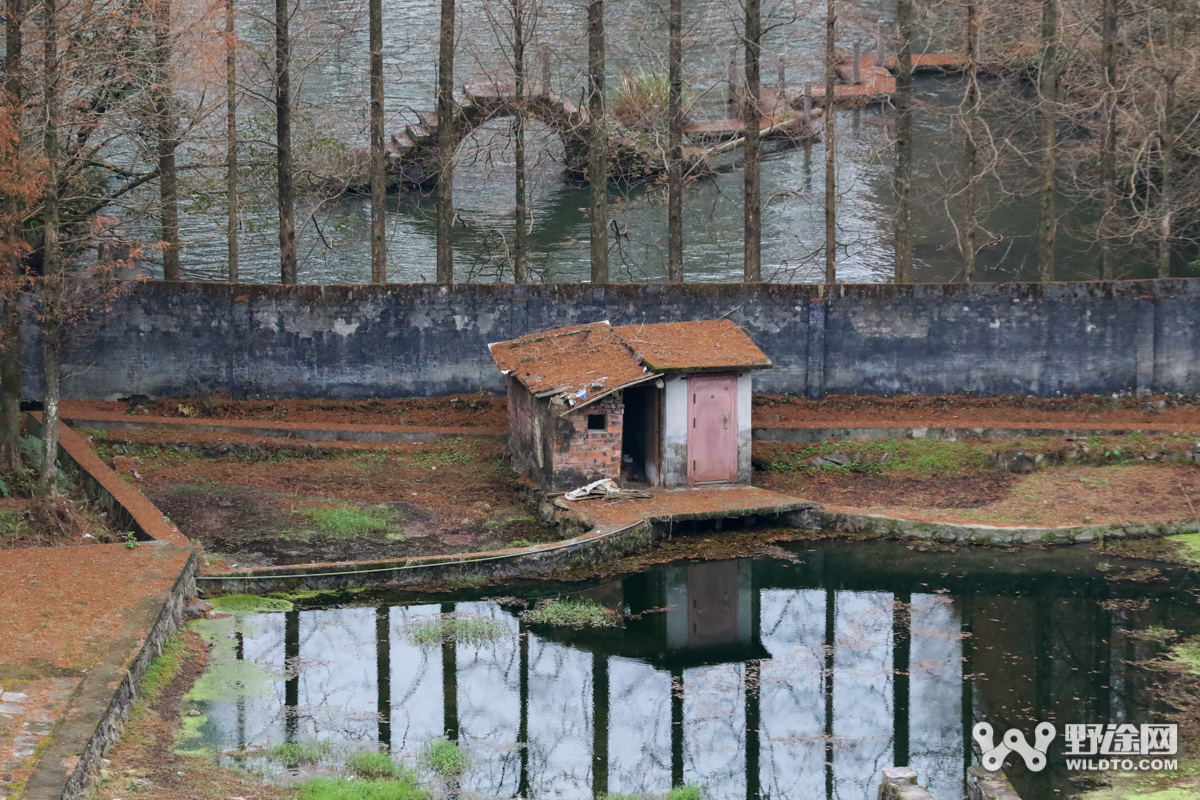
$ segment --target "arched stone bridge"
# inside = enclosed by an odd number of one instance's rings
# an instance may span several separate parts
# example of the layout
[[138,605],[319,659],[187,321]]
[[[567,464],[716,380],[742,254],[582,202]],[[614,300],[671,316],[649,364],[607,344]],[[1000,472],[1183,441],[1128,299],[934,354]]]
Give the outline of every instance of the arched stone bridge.
[[[572,177],[583,179],[586,175],[591,125],[587,110],[579,108],[551,91],[542,84],[531,82],[520,102],[511,86],[466,87],[455,96],[454,145],[455,149],[478,128],[493,119],[511,117],[521,113],[544,124],[558,135],[564,145],[566,170]],[[438,122],[436,114],[421,113],[419,124],[406,126],[402,135],[393,134],[388,145],[388,173],[390,182],[409,188],[426,189],[436,185],[437,176]]]

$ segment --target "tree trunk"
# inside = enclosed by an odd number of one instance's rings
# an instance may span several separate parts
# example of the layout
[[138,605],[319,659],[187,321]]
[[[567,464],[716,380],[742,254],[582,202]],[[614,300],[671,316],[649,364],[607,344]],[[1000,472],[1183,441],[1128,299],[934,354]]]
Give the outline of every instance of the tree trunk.
[[279,234],[281,265],[281,284],[295,284],[298,280],[298,269],[295,236],[294,207],[294,183],[292,163],[290,78],[290,54],[289,5],[288,0],[275,0],[276,112],[277,185],[279,216]]
[[913,159],[912,151],[913,122],[912,53],[913,21],[913,0],[897,0],[897,24],[899,36],[896,83],[896,101],[897,113],[894,191],[896,196],[896,214],[894,222],[895,282],[908,284],[914,280],[913,269],[914,249],[911,202]]
[[825,156],[825,284],[836,284],[837,247],[836,229],[837,203],[835,100],[836,70],[836,9],[834,0],[827,0],[825,55],[825,94],[824,115],[825,129],[824,134]]
[[1162,209],[1157,262],[1158,266],[1157,275],[1160,279],[1170,277],[1175,196],[1175,178],[1174,174],[1175,160],[1175,98],[1177,74],[1172,73],[1164,77],[1163,113],[1160,136],[1161,179],[1160,204]]
[[1039,192],[1038,257],[1040,281],[1053,281],[1055,269],[1055,245],[1057,224],[1055,195],[1056,179],[1058,121],[1057,117],[1058,39],[1059,19],[1058,0],[1043,0],[1042,33],[1042,56],[1039,74],[1039,93],[1040,97],[1042,165]]
[[604,0],[588,0],[588,114],[591,127],[589,149],[589,180],[591,192],[590,229],[591,282],[595,284],[608,284],[609,277],[607,226],[608,139],[605,112],[605,49]]
[[966,50],[967,59],[966,88],[964,102],[964,168],[965,188],[963,234],[964,280],[969,283],[975,280],[977,250],[979,169],[978,160],[978,123],[980,98],[978,78],[979,21],[976,0],[967,0],[966,15]]
[[[2,280],[4,291],[0,301],[3,305],[3,318],[0,322],[0,426],[0,469],[19,470],[22,465],[20,442],[21,350],[20,321],[22,262],[19,253],[12,249],[6,264],[0,265],[7,273]],[[21,27],[24,11],[21,0],[6,0],[6,38],[4,83],[5,103],[12,111],[19,135],[24,90],[21,69],[23,40]],[[14,243],[21,235],[18,211],[19,200],[9,198],[5,201],[10,204],[9,229],[2,233]]]
[[382,0],[369,0],[369,30],[370,116],[371,184],[371,282],[375,284],[386,284],[387,250],[385,223],[386,187],[384,137],[384,108]]
[[44,21],[43,96],[44,115],[43,154],[46,161],[46,185],[43,206],[43,275],[41,281],[42,294],[43,396],[43,458],[39,473],[38,488],[40,493],[51,493],[56,487],[56,459],[58,440],[58,413],[60,370],[59,354],[62,319],[62,271],[59,247],[58,167],[58,90],[59,76],[57,42],[59,33],[56,0],[43,0]]
[[227,242],[228,278],[231,283],[239,282],[239,245],[238,240],[239,198],[237,174],[238,170],[238,155],[236,59],[235,11],[234,0],[226,0],[225,12],[227,120],[227,176]]
[[454,73],[455,0],[441,0],[436,114],[438,137],[438,162],[436,216],[436,281],[440,284],[452,284],[454,280],[454,255],[453,244],[454,228],[453,176],[454,162],[454,106],[453,95]]
[[684,281],[683,260],[683,233],[682,202],[683,184],[682,31],[682,0],[669,0],[668,17],[669,37],[668,153],[668,281],[679,284]]
[[1100,248],[1101,276],[1102,280],[1113,280],[1115,275],[1112,247],[1117,203],[1116,168],[1117,122],[1117,68],[1116,43],[1118,32],[1118,17],[1117,0],[1102,0],[1102,21],[1101,60],[1106,80],[1103,102],[1103,124],[1100,165],[1102,212],[1098,233]]
[[758,282],[762,280],[761,259],[761,178],[760,165],[761,87],[760,82],[761,58],[761,13],[760,0],[745,0],[745,64],[746,94],[743,108],[745,129],[744,138],[744,282]]
[[[515,168],[515,192],[513,266],[514,284],[525,284],[529,282],[527,255],[527,204],[524,104],[526,84],[524,7],[522,0],[512,0],[513,34],[514,90],[517,107],[513,125]],[[542,92],[547,92],[549,87],[544,87]]]
[[177,135],[173,102],[173,82],[171,64],[171,0],[154,0],[152,7],[154,31],[155,114],[160,196],[160,219],[164,275],[164,279],[170,281],[180,280],[178,196],[176,161]]

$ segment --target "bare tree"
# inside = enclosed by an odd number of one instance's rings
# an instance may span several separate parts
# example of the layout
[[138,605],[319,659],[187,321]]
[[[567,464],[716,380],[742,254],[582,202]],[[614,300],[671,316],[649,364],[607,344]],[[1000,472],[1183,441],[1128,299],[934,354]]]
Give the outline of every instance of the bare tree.
[[682,0],[670,0],[667,15],[668,22],[669,52],[668,78],[669,82],[668,111],[668,281],[680,284],[684,279],[683,256],[683,133],[682,24]]
[[1040,142],[1041,150],[1041,170],[1039,190],[1038,245],[1039,276],[1041,281],[1053,281],[1055,276],[1055,244],[1058,224],[1056,206],[1056,176],[1058,165],[1058,65],[1059,13],[1058,0],[1042,0],[1041,46],[1042,50],[1039,68],[1039,99],[1041,122]]
[[1101,63],[1105,79],[1102,115],[1102,133],[1100,167],[1102,210],[1099,232],[1101,279],[1112,280],[1115,275],[1113,259],[1113,230],[1117,208],[1117,115],[1118,105],[1116,44],[1118,35],[1118,0],[1102,0]]
[[60,358],[61,329],[63,321],[63,281],[59,235],[59,146],[58,142],[59,96],[58,12],[55,0],[43,0],[43,59],[42,70],[44,119],[42,148],[46,166],[45,190],[42,212],[43,238],[43,273],[40,284],[43,373],[43,402],[42,461],[38,481],[38,490],[43,493],[53,491],[56,485],[56,459],[58,443],[58,411],[61,369]]
[[590,230],[591,282],[597,284],[609,283],[607,191],[608,177],[608,131],[605,108],[605,35],[604,0],[588,0],[588,114],[591,127],[589,149],[589,182],[591,191]]
[[979,25],[978,0],[966,0],[966,69],[964,107],[964,219],[962,227],[962,252],[964,259],[964,280],[969,283],[975,280],[979,223],[979,190],[980,176],[978,139],[980,135],[979,126],[980,100],[979,75]]
[[172,55],[171,0],[153,0],[152,7],[154,38],[152,53],[154,81],[153,90],[155,114],[160,196],[160,219],[164,280],[180,280],[178,189],[178,179],[176,167],[176,149],[178,145],[174,105],[171,61]]
[[897,0],[897,24],[899,35],[896,81],[896,123],[894,188],[896,203],[894,223],[895,282],[906,283],[913,281],[914,238],[912,228],[912,210],[911,206],[913,161],[913,133],[914,103],[912,81],[912,42],[914,31],[914,12],[912,0]]
[[386,283],[387,262],[387,249],[385,223],[386,186],[384,136],[383,38],[382,25],[382,0],[369,0],[370,137],[371,191],[371,282],[377,284]]
[[835,0],[826,0],[826,29],[824,58],[825,76],[824,109],[825,181],[824,209],[825,223],[825,284],[836,284],[837,260],[837,197],[835,99],[836,73],[836,35],[837,17]]
[[235,30],[235,0],[225,0],[225,43],[226,143],[227,258],[228,280],[232,283],[239,282],[239,252],[238,231],[239,209],[238,163],[238,138],[237,115],[238,102],[237,93],[237,42]]
[[438,138],[436,224],[437,237],[436,278],[441,285],[454,283],[454,213],[453,190],[455,105],[453,96],[455,41],[455,0],[441,0],[436,110]]
[[743,172],[744,238],[744,257],[743,272],[746,283],[762,281],[761,258],[762,223],[761,218],[760,128],[762,120],[760,74],[761,67],[762,25],[760,0],[743,0],[745,9],[744,29],[746,96],[743,104],[744,138]]
[[[28,250],[21,233],[21,222],[24,203],[18,189],[25,181],[14,175],[13,185],[5,187],[3,245],[0,250],[2,256],[0,284],[2,288],[3,318],[0,322],[0,469],[18,470],[22,467],[20,444],[21,429],[19,407],[21,392],[21,362],[20,308],[23,291],[23,257]],[[4,110],[7,114],[7,130],[0,130],[0,135],[6,136],[4,162],[16,165],[20,163],[21,124],[24,101],[24,87],[22,77],[23,23],[24,11],[22,0],[6,0],[6,36],[4,82]]]
[[295,198],[292,143],[292,122],[290,34],[289,28],[290,12],[288,0],[275,0],[275,106],[276,116],[277,186],[279,217],[279,228],[281,283],[294,285],[298,280],[298,267],[296,245],[294,212]]

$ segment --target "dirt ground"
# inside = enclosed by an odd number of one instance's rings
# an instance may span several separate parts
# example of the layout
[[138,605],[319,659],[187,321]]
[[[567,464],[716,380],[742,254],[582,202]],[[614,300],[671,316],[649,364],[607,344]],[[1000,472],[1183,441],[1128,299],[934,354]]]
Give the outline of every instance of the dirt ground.
[[[1154,396],[1149,398],[1088,396],[1052,399],[1019,396],[973,397],[964,395],[875,397],[830,396],[820,401],[810,401],[790,395],[755,395],[753,424],[757,427],[851,427],[880,425],[917,426],[1091,425],[1189,427],[1200,429],[1200,402],[1191,397]],[[312,423],[344,423],[430,427],[506,428],[506,398],[477,393],[441,397],[351,401],[331,400],[234,400],[225,397],[181,398],[153,401],[136,398],[118,402],[67,401],[62,404],[64,417],[83,417],[92,412],[199,419],[264,420]]]
[[[179,431],[156,437],[152,431],[118,432],[96,442],[100,454],[153,502],[189,537],[200,541],[210,555],[244,566],[387,558],[486,550],[558,539],[557,531],[536,519],[505,456],[503,442],[469,438],[444,440],[436,443],[344,446],[331,442],[312,447],[279,440],[257,440],[253,443],[177,442]],[[145,440],[169,439],[172,444],[145,444]],[[214,446],[229,452],[214,454]]]
[[105,544],[123,541],[122,535],[86,503],[61,496],[50,498],[38,498],[20,497],[0,498],[0,550],[45,547]]

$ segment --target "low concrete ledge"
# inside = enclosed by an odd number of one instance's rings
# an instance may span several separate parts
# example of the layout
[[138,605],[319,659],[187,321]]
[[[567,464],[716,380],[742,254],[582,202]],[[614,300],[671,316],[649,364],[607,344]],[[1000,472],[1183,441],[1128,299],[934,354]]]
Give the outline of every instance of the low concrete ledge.
[[877,796],[877,800],[934,800],[926,788],[917,784],[917,773],[908,766],[883,768]]
[[[110,660],[89,671],[74,695],[71,713],[52,733],[49,744],[25,787],[22,800],[78,800],[84,793],[92,777],[98,772],[101,758],[118,737],[131,710],[140,695],[141,681],[150,665],[182,623],[185,607],[196,595],[197,553],[192,550],[161,608],[144,642],[131,662]],[[142,546],[168,549],[176,554],[180,551],[164,541]]]
[[1066,544],[1102,541],[1107,538],[1148,538],[1200,532],[1200,520],[1162,523],[1129,523],[1048,527],[1024,526],[1009,526],[918,520],[876,514],[856,513],[837,510],[820,510],[817,514],[821,528],[839,532],[887,538],[990,544]]
[[316,441],[335,441],[377,443],[424,443],[457,438],[479,438],[504,440],[508,437],[504,430],[492,428],[471,428],[400,426],[378,426],[344,423],[329,423],[319,424],[232,420],[220,421],[180,419],[168,417],[133,417],[117,414],[95,414],[84,416],[72,416],[65,418],[74,427],[101,430],[126,430],[169,429],[184,432],[212,432],[264,437]]
[[[142,540],[166,541],[181,547],[190,547],[192,543],[173,525],[168,523],[162,512],[138,490],[128,484],[101,459],[84,439],[66,425],[60,424],[58,462],[80,480],[85,493],[104,510],[119,527],[131,530]],[[40,436],[42,427],[41,414],[34,411],[26,416],[26,428],[31,434]]]
[[944,441],[976,441],[1038,437],[1067,438],[1087,438],[1097,436],[1125,436],[1137,433],[1160,435],[1200,435],[1200,426],[1173,426],[1150,424],[1143,426],[1123,427],[1109,426],[1052,427],[1043,425],[988,427],[931,427],[911,426],[829,427],[754,427],[753,442],[810,444],[833,441],[862,441],[924,439]]
[[967,800],[1022,800],[1002,772],[989,772],[978,766],[973,766],[968,769],[967,778]]

